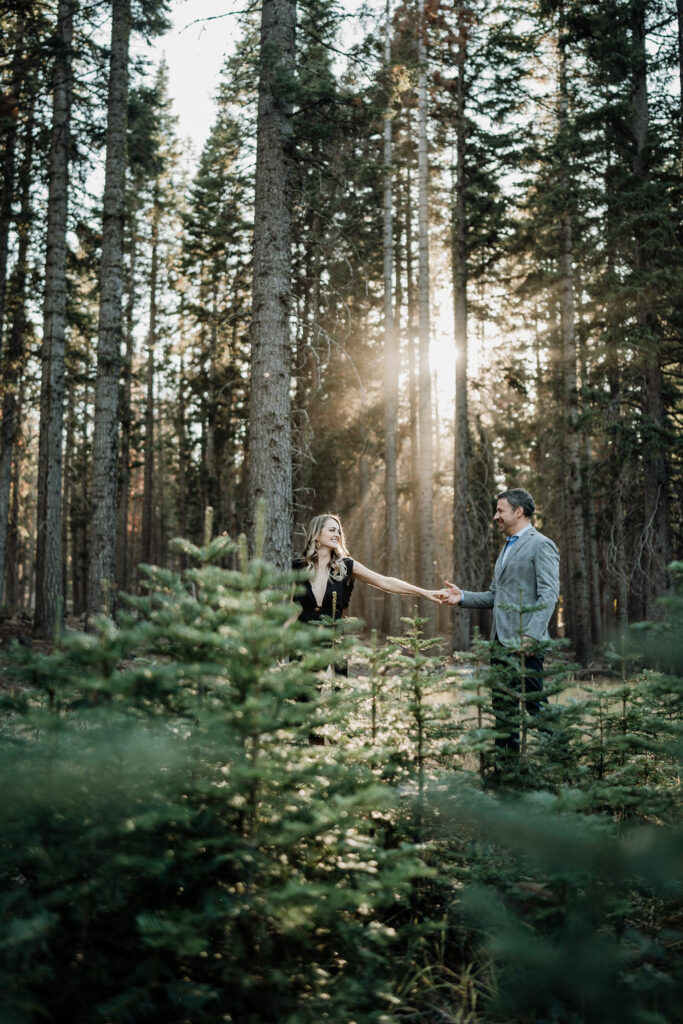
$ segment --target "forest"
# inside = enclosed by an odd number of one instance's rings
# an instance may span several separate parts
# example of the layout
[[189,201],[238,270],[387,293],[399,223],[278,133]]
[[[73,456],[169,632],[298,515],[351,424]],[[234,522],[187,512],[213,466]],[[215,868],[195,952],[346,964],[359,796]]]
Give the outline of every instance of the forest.
[[[681,557],[681,17],[680,2],[433,2],[359,8],[311,0],[277,10],[262,39],[260,4],[235,12],[236,39],[221,74],[213,125],[195,167],[177,136],[165,66],[151,67],[134,42],[153,39],[169,26],[164,2],[3,4],[2,208],[0,212],[0,309],[3,413],[0,464],[0,576],[4,611],[32,618],[37,632],[50,637],[59,616],[92,617],[138,586],[140,563],[169,564],[171,537],[200,541],[208,505],[218,533],[250,533],[260,496],[269,503],[271,559],[286,566],[311,515],[330,510],[343,516],[352,555],[375,570],[436,588],[446,575],[475,590],[486,584],[498,549],[491,531],[491,507],[502,486],[523,486],[535,497],[540,528],[559,543],[562,559],[561,628],[584,665],[626,624],[654,617],[672,559]],[[410,605],[358,587],[355,608],[368,626],[395,635]],[[442,611],[435,628],[466,650],[474,624]],[[258,116],[259,91],[279,98],[268,118]],[[261,170],[257,172],[257,121],[263,127]]]
[[[1,1020],[16,1024],[36,1021],[279,1024],[674,1024],[683,1005],[681,766],[683,650],[683,0],[225,0],[234,33],[209,105],[213,123],[199,154],[179,135],[166,62],[148,57],[183,5],[165,0],[0,0],[0,732]],[[536,499],[535,525],[560,548],[560,598],[551,625],[544,715],[530,715],[523,686],[512,711],[522,742],[514,757],[501,755],[491,694],[506,683],[505,666],[491,664],[488,611],[469,614],[356,585],[350,617],[311,631],[296,622],[290,598],[303,576],[290,568],[312,515],[340,515],[352,556],[374,571],[437,590],[447,578],[474,592],[487,589],[501,545],[491,521],[497,492],[522,486]]]

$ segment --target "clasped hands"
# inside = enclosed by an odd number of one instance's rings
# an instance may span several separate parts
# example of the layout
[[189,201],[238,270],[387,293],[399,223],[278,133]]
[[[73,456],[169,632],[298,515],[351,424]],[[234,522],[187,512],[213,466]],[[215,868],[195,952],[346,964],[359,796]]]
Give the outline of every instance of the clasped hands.
[[446,580],[444,588],[440,590],[429,592],[430,599],[436,603],[454,605],[459,604],[463,595],[461,590],[454,584]]

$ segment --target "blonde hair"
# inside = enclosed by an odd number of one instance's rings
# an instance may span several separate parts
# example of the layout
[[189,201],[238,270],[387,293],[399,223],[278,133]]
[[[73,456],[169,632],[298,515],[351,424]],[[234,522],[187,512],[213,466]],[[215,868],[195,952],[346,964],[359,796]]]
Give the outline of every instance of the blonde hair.
[[338,515],[329,513],[315,516],[310,521],[306,532],[302,555],[308,569],[315,569],[317,562],[317,539],[325,524],[330,519],[334,520],[339,527],[340,535],[338,547],[331,551],[330,576],[336,580],[341,580],[347,577],[347,567],[343,557],[348,555],[342,524]]

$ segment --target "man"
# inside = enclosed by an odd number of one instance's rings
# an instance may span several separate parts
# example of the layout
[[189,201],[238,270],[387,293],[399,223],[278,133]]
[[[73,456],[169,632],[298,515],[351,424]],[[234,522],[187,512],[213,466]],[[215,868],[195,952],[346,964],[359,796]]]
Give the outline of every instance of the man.
[[[507,649],[492,657],[491,664],[509,664],[509,655],[515,651],[521,658],[520,645],[524,648],[524,679],[526,692],[542,691],[543,657],[536,644],[549,639],[548,626],[559,595],[559,553],[554,542],[537,531],[531,524],[535,509],[533,498],[523,489],[513,488],[498,494],[494,521],[507,540],[497,560],[491,585],[487,592],[467,592],[446,581],[444,602],[465,608],[493,608],[491,639]],[[510,698],[494,692],[493,707],[500,726],[509,729],[503,725],[503,718],[511,713]],[[499,747],[519,749],[519,736],[514,732],[495,741]],[[534,715],[540,708],[542,699],[527,701],[527,710]],[[521,670],[512,683],[514,688],[521,689]],[[522,612],[520,625],[520,606],[537,609]]]

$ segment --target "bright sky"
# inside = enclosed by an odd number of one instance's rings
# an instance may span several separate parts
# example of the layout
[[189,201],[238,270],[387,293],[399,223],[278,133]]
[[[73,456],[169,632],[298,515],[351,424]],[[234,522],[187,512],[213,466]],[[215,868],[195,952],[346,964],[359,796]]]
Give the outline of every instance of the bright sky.
[[243,8],[234,0],[172,0],[171,7],[172,28],[152,45],[141,51],[156,65],[164,55],[169,68],[169,93],[172,98],[174,112],[179,119],[177,132],[181,139],[190,138],[198,155],[208,135],[214,116],[213,98],[217,89],[219,76],[225,54],[230,51],[236,32],[236,19],[229,11]]
[[[217,89],[219,76],[225,55],[231,50],[237,31],[237,16],[248,5],[242,0],[171,0],[170,9],[172,28],[150,47],[138,42],[137,52],[142,54],[156,64],[164,56],[169,69],[169,93],[173,100],[173,109],[179,119],[178,134],[181,139],[191,138],[197,157],[207,137],[214,117],[213,98]],[[362,0],[343,0],[341,7],[348,14],[353,14],[361,5]],[[346,31],[353,35],[353,29],[351,25]]]
[[[243,11],[245,4],[239,0],[171,0],[172,27],[150,47],[138,43],[138,51],[157,65],[163,56],[168,66],[170,94],[178,121],[177,132],[181,140],[191,139],[195,160],[199,156],[214,118],[213,101],[225,55],[231,50],[238,30],[234,12]],[[432,370],[436,372],[439,399],[448,403],[453,401],[454,355],[451,299],[444,293],[435,303],[432,330],[431,354]],[[342,6],[347,14],[353,13],[360,5],[360,0],[345,0]],[[471,364],[477,362],[477,355],[473,351],[470,356]]]

